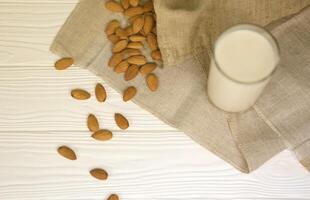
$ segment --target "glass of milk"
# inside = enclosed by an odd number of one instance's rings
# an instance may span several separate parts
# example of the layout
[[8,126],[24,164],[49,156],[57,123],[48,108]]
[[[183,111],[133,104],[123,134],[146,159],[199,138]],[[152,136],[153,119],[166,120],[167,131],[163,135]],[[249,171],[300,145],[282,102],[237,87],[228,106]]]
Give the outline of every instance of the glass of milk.
[[209,98],[214,105],[223,110],[229,112],[241,112],[250,108],[260,96],[275,70],[280,58],[278,45],[274,38],[268,31],[261,27],[249,24],[241,24],[230,28],[223,32],[216,41],[213,49],[213,53],[210,66],[208,82],[208,94]]

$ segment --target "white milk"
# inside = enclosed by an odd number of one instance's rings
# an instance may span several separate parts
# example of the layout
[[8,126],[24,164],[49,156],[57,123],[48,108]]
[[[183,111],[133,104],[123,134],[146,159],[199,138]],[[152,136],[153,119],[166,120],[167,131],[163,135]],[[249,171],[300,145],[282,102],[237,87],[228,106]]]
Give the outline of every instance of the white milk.
[[258,98],[269,81],[270,77],[279,61],[279,51],[276,43],[270,34],[263,29],[257,26],[244,24],[232,27],[223,33],[217,40],[214,47],[214,55],[211,61],[208,82],[208,94],[211,101],[218,107],[223,110],[230,112],[238,112],[246,110],[252,106]]

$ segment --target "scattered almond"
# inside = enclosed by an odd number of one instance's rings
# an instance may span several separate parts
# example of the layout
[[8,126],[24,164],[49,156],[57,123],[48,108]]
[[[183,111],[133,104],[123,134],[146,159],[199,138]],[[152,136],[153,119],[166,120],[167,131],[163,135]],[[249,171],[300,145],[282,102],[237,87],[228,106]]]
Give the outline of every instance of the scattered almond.
[[129,123],[127,119],[121,114],[120,113],[116,113],[115,116],[115,121],[118,127],[124,130],[128,128],[129,127]]
[[155,60],[160,61],[162,60],[161,52],[158,50],[156,50],[151,53],[151,57]]
[[105,7],[109,10],[113,12],[123,12],[124,10],[122,6],[117,2],[113,0],[110,0],[105,3]]
[[107,199],[108,200],[119,200],[119,199],[118,195],[114,194],[110,195]]
[[145,17],[143,31],[144,29],[144,33],[147,35],[151,32],[153,28],[155,23],[154,20],[153,16],[149,15],[146,15]]
[[142,43],[140,42],[130,42],[129,44],[128,42],[127,48],[136,49],[142,49],[144,47]]
[[91,95],[87,91],[80,89],[75,89],[71,91],[71,96],[76,99],[79,100],[84,100],[89,99]]
[[116,29],[120,27],[120,22],[116,20],[111,20],[113,21],[109,22],[107,26],[105,31],[107,35],[111,35],[111,34],[115,33]]
[[108,65],[111,67],[115,67],[117,65],[122,62],[123,58],[123,57],[122,53],[115,53],[117,54],[113,54],[109,61]]
[[66,158],[70,160],[76,160],[77,158],[75,152],[70,148],[66,146],[63,146],[59,147],[57,151],[58,151],[59,154]]
[[123,101],[126,102],[130,100],[136,95],[137,91],[137,89],[133,86],[128,87],[124,92],[123,95]]
[[106,100],[106,96],[107,96],[105,88],[101,85],[103,84],[98,83],[95,88],[95,93],[97,100],[97,101],[102,102],[104,102]]
[[126,71],[124,77],[125,80],[128,81],[133,79],[137,76],[139,71],[139,67],[136,65],[130,65]]
[[95,132],[99,130],[99,124],[98,120],[95,115],[91,114],[89,114],[87,120],[87,124],[88,128],[91,132]]
[[121,54],[122,54],[124,58],[128,58],[128,57],[137,55],[141,55],[141,51],[137,49],[126,49],[122,51]]
[[156,69],[157,65],[156,63],[148,63],[146,64],[142,66],[141,65],[140,72],[141,74],[146,75],[150,73]]
[[102,141],[106,141],[111,139],[112,137],[113,136],[111,131],[104,129],[100,129],[102,130],[99,130],[92,134],[92,137],[97,140]]
[[101,180],[106,180],[108,177],[108,173],[104,170],[99,168],[95,168],[96,169],[92,169],[90,172],[91,175],[95,178]]
[[129,2],[129,0],[122,0],[120,1],[124,9],[128,9],[130,5]]
[[147,41],[148,45],[152,52],[153,51],[155,50],[158,49],[157,38],[155,34],[153,33],[149,33],[147,36]]
[[57,70],[62,70],[66,69],[71,66],[74,62],[75,61],[71,58],[67,57],[65,58],[63,58],[57,61],[56,61],[55,65],[54,65]]
[[140,0],[129,0],[130,5],[134,7],[139,5]]
[[146,2],[143,7],[144,12],[150,12],[154,11],[154,6],[152,1],[151,0],[147,2]]
[[126,10],[125,10],[124,14],[129,17],[132,17],[136,15],[140,15],[140,14],[144,13],[144,12],[143,8],[138,6],[139,7],[133,7],[129,8]]
[[115,34],[111,34],[113,35],[109,35],[107,36],[109,41],[111,41],[112,44],[116,44],[120,39],[120,37]]
[[126,61],[123,61],[116,66],[115,65],[114,71],[117,73],[121,73],[126,72],[127,68],[129,67],[129,63],[125,60]]
[[136,55],[138,56],[132,56],[127,59],[128,63],[138,65],[142,65],[146,64],[147,60],[145,57],[146,56],[140,55]]
[[146,81],[149,89],[152,91],[156,91],[158,87],[158,85],[159,85],[157,76],[154,74],[153,73],[149,74],[146,78]]
[[141,15],[135,19],[132,23],[133,25],[132,24],[133,28],[133,32],[134,34],[139,32],[141,29],[142,31],[142,29],[144,25],[144,17],[145,16]]
[[116,43],[112,49],[113,54],[114,53],[119,52],[126,48],[128,44],[128,41],[126,40],[120,40],[120,41]]
[[133,35],[129,37],[129,40],[133,42],[141,42],[145,40],[147,38],[145,36],[137,34],[138,35]]

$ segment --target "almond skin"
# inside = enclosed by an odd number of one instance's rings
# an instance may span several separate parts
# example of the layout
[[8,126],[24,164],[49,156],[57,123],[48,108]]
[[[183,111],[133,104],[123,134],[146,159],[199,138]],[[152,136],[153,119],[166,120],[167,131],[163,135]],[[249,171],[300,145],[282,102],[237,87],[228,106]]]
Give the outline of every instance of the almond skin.
[[146,78],[147,85],[150,90],[152,91],[156,91],[158,88],[159,83],[158,80],[157,76],[155,74],[151,73],[152,74],[149,74]]
[[139,5],[140,0],[129,0],[130,5],[134,7]]
[[146,37],[142,35],[136,34],[137,35],[133,35],[129,37],[130,41],[135,42],[141,42],[147,39],[146,38]]
[[143,8],[138,6],[139,7],[133,7],[129,8],[126,10],[125,10],[124,14],[128,17],[132,17],[138,15],[145,13],[144,12]]
[[158,50],[156,50],[151,53],[151,57],[155,60],[159,61],[163,61],[162,60],[161,52]]
[[134,34],[139,32],[141,29],[142,31],[142,29],[144,25],[144,16],[142,15],[138,17],[133,21],[132,25],[133,27],[133,32]]
[[126,61],[123,61],[116,66],[115,65],[114,71],[117,73],[122,73],[126,72],[127,68],[129,67],[129,63],[125,60]]
[[84,100],[89,99],[91,95],[87,91],[80,89],[75,89],[71,91],[71,96],[76,99],[79,100]]
[[147,41],[148,45],[151,50],[152,51],[156,51],[154,50],[158,49],[158,47],[157,38],[155,34],[151,33],[150,32],[147,36]]
[[107,26],[105,31],[107,35],[111,35],[111,34],[115,33],[116,29],[120,27],[120,22],[116,20],[111,20],[113,21],[109,22]]
[[112,52],[115,53],[119,52],[123,50],[127,47],[128,43],[128,41],[126,40],[120,40],[120,41],[116,43],[112,49]]
[[136,95],[137,91],[137,89],[133,86],[128,87],[124,92],[123,95],[123,101],[126,102],[132,99]]
[[122,53],[115,53],[117,54],[113,54],[109,61],[108,65],[111,67],[115,67],[116,66],[120,63],[122,62],[123,58],[123,57]]
[[129,2],[129,0],[122,0],[120,1],[122,6],[123,6],[124,9],[128,9],[130,5]]
[[156,69],[157,65],[156,63],[148,63],[146,64],[142,66],[141,65],[140,72],[141,74],[146,75],[150,73]]
[[127,48],[136,49],[141,49],[145,46],[140,42],[130,42],[127,46]]
[[136,65],[130,65],[126,71],[124,77],[125,80],[128,81],[133,79],[138,75],[139,71],[139,67]]
[[140,55],[136,55],[138,56],[132,56],[127,59],[128,63],[138,65],[142,65],[146,64],[147,60],[145,57],[146,56]]
[[98,102],[105,102],[107,96],[105,88],[101,85],[103,84],[98,83],[95,88],[95,92],[96,98]]
[[144,12],[147,13],[145,12],[150,12],[154,11],[154,6],[152,1],[151,0],[147,2],[146,2],[143,7]]
[[99,124],[98,120],[95,115],[91,114],[89,114],[87,120],[87,124],[88,128],[91,132],[95,132],[99,130]]
[[75,152],[70,148],[66,146],[63,146],[59,147],[57,151],[58,151],[59,154],[66,158],[70,160],[76,160],[77,158]]
[[124,130],[128,128],[129,127],[129,123],[127,119],[121,114],[120,113],[116,113],[115,116],[115,121],[118,127]]
[[113,136],[111,131],[104,129],[100,129],[102,130],[99,130],[92,134],[92,138],[93,138],[100,141],[105,141],[110,140]]
[[105,7],[109,10],[113,12],[123,12],[124,10],[122,6],[117,2],[113,0],[110,0],[105,3]]
[[155,22],[153,16],[149,15],[146,15],[145,17],[143,31],[144,29],[144,33],[147,35],[151,32],[154,26]]
[[92,169],[90,172],[91,175],[95,178],[99,180],[106,180],[108,178],[108,174],[105,170],[98,168],[94,168],[96,169]]
[[107,199],[108,200],[119,200],[119,199],[118,195],[114,194],[110,195]]
[[64,58],[63,58],[55,62],[54,67],[58,70],[64,70],[71,66],[74,62],[75,61],[71,58],[68,57]]
[[120,37],[115,34],[111,34],[113,35],[108,35],[107,37],[109,41],[113,44],[116,44],[119,40],[120,42]]

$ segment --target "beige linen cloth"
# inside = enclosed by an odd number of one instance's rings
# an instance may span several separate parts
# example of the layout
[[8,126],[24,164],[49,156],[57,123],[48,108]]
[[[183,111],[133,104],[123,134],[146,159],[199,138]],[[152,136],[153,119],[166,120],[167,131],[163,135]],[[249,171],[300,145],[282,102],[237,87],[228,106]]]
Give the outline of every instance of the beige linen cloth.
[[[291,149],[301,163],[310,171],[310,15],[309,0],[154,0],[157,17],[157,26],[159,45],[163,55],[164,67],[155,71],[160,80],[160,86],[158,91],[153,93],[148,90],[145,83],[144,77],[140,76],[133,81],[127,82],[106,65],[111,55],[111,45],[104,33],[105,26],[110,20],[124,18],[121,14],[112,13],[104,8],[105,0],[82,0],[78,4],[56,37],[50,50],[61,57],[69,56],[74,58],[78,66],[89,69],[118,91],[122,92],[128,85],[135,85],[139,90],[134,102],[150,112],[166,123],[184,132],[195,141],[220,157],[241,171],[247,173],[256,169],[273,156],[286,148]],[[255,106],[246,112],[239,114],[230,114],[221,111],[211,105],[207,96],[207,81],[209,58],[212,53],[210,47],[218,35],[227,28],[238,23],[250,23],[266,26],[278,40],[281,50],[281,63],[272,80]]]

